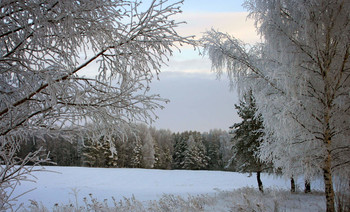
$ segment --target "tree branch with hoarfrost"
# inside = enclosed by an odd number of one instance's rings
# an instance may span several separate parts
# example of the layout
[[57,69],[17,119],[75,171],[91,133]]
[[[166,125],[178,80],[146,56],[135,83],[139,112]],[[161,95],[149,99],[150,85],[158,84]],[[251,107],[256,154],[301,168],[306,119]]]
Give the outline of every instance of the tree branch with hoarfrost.
[[[181,12],[180,7],[183,1],[155,0],[147,4],[136,1],[119,0],[73,1],[69,0],[29,1],[7,0],[0,3],[0,111],[0,130],[1,154],[5,154],[0,162],[4,164],[7,152],[4,143],[10,148],[19,147],[17,142],[25,140],[32,136],[39,136],[44,134],[57,135],[64,129],[74,129],[85,126],[85,131],[94,131],[107,136],[120,132],[131,122],[149,122],[156,118],[154,110],[161,107],[167,100],[148,92],[152,79],[157,78],[161,68],[178,44],[194,44],[192,37],[182,37],[175,30],[181,23],[175,21],[173,16]],[[12,166],[1,166],[1,192],[5,192],[6,174],[13,172]],[[93,71],[93,75],[87,71]]]
[[295,0],[290,1],[280,0],[270,2],[259,0],[247,0],[244,5],[250,12],[250,16],[256,20],[256,27],[264,42],[253,46],[249,46],[228,35],[213,30],[206,33],[202,40],[205,50],[212,62],[213,68],[220,76],[225,70],[234,84],[243,91],[252,90],[255,97],[259,113],[261,113],[264,121],[265,138],[260,148],[260,158],[266,161],[272,161],[275,166],[282,169],[287,176],[305,174],[308,179],[322,173],[324,177],[327,211],[335,211],[334,202],[333,176],[350,172],[349,122],[350,118],[350,64],[349,60],[350,42],[350,2],[342,0],[303,1]]

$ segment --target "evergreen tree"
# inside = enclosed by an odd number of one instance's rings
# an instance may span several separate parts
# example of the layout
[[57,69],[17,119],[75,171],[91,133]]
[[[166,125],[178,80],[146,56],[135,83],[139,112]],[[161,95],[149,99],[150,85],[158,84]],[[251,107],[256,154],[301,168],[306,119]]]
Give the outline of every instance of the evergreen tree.
[[83,162],[86,166],[93,167],[117,167],[118,165],[117,160],[118,162],[118,158],[117,154],[116,149],[110,146],[111,142],[106,141],[102,141],[103,139],[102,137],[100,142],[93,142],[89,141],[87,142],[88,144],[84,146],[83,151]]
[[101,151],[100,144],[91,142],[92,141],[88,141],[86,145],[84,146],[83,151],[83,163],[85,166],[94,167],[101,167],[103,163],[101,160],[102,159],[101,155],[102,157]]
[[209,159],[208,164],[208,169],[217,170],[224,168],[223,164],[223,152],[221,151],[222,147],[221,148],[220,137],[226,132],[224,132],[220,130],[212,130],[208,133],[206,133],[202,134],[203,140],[203,144],[204,144],[207,151],[207,155]]
[[188,147],[186,150],[184,155],[183,166],[182,168],[186,169],[191,170],[197,169],[197,165],[199,158],[199,153],[198,149],[195,144],[195,142],[192,136],[191,135],[189,139],[187,142],[188,145],[186,146]]
[[183,168],[185,169],[194,170],[198,170],[207,168],[209,159],[207,155],[206,156],[206,151],[205,147],[202,142],[201,138],[196,140],[195,139],[196,134],[192,135],[191,134],[187,142],[188,146],[187,150],[185,152],[183,164]]
[[103,144],[104,148],[104,154],[106,162],[105,161],[105,166],[108,167],[118,167],[118,155],[116,150],[115,147],[111,146],[110,147],[110,143],[105,143]]
[[162,167],[160,168],[167,169],[171,169],[172,161],[172,154],[170,149],[168,148],[167,147],[163,153],[162,152],[163,157],[161,158],[163,158],[162,163]]
[[143,162],[142,149],[142,144],[139,142],[138,141],[134,147],[132,154],[131,164],[133,168],[141,168],[143,167],[142,160]]
[[160,169],[162,168],[161,153],[159,148],[157,144],[154,144],[154,168],[156,169]]
[[209,164],[209,162],[211,158],[208,156],[207,151],[203,143],[202,142],[202,138],[201,140],[196,142],[196,147],[198,152],[197,169],[207,169]]
[[187,149],[187,144],[185,139],[184,136],[186,132],[181,134],[180,133],[174,134],[173,135],[174,143],[173,162],[173,168],[178,169],[182,169],[183,167],[184,160],[185,156],[185,153]]
[[219,150],[220,150],[220,146],[219,143],[210,143],[208,147],[207,148],[207,157],[211,159],[208,162],[208,168],[216,170],[222,168],[222,155]]
[[150,128],[151,133],[154,140],[154,153],[155,151],[154,158],[155,162],[154,167],[160,169],[171,169],[172,167],[172,156],[174,144],[173,136],[170,130],[157,130],[153,128]]
[[134,147],[137,140],[134,134],[129,132],[127,136],[126,137],[117,139],[115,143],[118,154],[118,166],[120,167],[127,168],[125,167],[131,168],[132,166],[132,160]]
[[259,160],[258,155],[258,150],[259,146],[262,141],[261,139],[263,135],[263,123],[261,115],[256,113],[257,111],[254,96],[253,98],[252,92],[248,92],[243,98],[237,106],[235,103],[235,108],[239,111],[237,112],[242,121],[235,124],[229,128],[233,129],[234,136],[232,140],[233,141],[234,157],[235,163],[236,161],[238,171],[243,172],[256,172],[258,185],[260,191],[263,192],[263,185],[260,176],[261,173],[266,166],[266,165]]

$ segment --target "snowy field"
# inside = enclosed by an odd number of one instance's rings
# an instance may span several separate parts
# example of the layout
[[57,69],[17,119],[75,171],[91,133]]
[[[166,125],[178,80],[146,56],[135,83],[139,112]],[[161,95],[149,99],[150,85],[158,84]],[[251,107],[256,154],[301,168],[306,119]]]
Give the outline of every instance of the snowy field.
[[[202,194],[215,195],[220,191],[230,191],[244,187],[257,187],[256,176],[254,175],[250,177],[246,174],[242,174],[233,172],[211,171],[166,170],[135,169],[119,168],[94,168],[72,167],[46,167],[46,169],[53,172],[39,172],[34,174],[37,178],[37,183],[29,182],[24,182],[17,188],[16,193],[21,193],[34,188],[36,189],[19,198],[19,202],[23,202],[27,207],[30,203],[30,200],[34,200],[42,204],[49,209],[56,205],[75,203],[75,194],[78,195],[78,205],[83,204],[83,197],[89,198],[89,193],[99,201],[103,202],[105,198],[111,201],[113,196],[117,200],[123,199],[123,197],[130,198],[133,194],[137,200],[142,202],[146,202],[150,200],[158,200],[164,194],[171,194],[186,197],[189,195],[200,195]],[[265,188],[272,188],[289,190],[289,182],[282,178],[271,175],[263,174],[262,179]],[[322,189],[321,182],[312,182],[312,189]],[[298,183],[301,190],[303,189],[303,184],[300,179]]]

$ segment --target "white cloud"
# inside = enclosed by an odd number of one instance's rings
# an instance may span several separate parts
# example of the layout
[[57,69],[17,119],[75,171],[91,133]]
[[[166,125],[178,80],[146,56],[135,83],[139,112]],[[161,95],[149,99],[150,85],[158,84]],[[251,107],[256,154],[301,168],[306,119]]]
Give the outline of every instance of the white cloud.
[[[203,34],[203,32],[213,29],[227,33],[247,43],[253,44],[260,41],[260,38],[256,32],[253,20],[247,18],[248,12],[238,12],[214,13],[193,12],[181,14],[177,16],[178,21],[185,21],[188,23],[181,25],[177,29],[178,33],[185,36],[195,35],[198,40]],[[194,50],[192,46],[187,45],[180,48],[181,52],[174,51],[167,65],[162,68],[162,71],[167,72],[176,72],[180,74],[192,74],[196,73],[209,74],[211,73],[211,63],[209,59],[200,55],[198,50]]]
[[178,21],[185,21],[188,23],[182,25],[178,28],[178,32],[182,35],[189,36],[194,35],[198,38],[202,37],[202,33],[213,28],[213,29],[228,33],[236,37],[245,42],[253,44],[260,41],[260,36],[257,34],[254,23],[254,20],[248,18],[247,20],[248,12],[227,12],[225,13],[184,13],[178,16]]
[[181,60],[179,60],[175,57],[171,59],[170,60],[167,67],[164,67],[163,71],[166,72],[178,72],[186,74],[187,73],[195,73],[210,74],[211,72],[210,68],[211,66],[209,59],[199,56],[195,59]]

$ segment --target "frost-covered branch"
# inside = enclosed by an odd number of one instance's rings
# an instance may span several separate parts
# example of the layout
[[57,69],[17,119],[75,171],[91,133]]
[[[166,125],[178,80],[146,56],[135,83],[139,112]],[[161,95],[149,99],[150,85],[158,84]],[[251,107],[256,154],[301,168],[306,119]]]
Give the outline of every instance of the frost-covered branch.
[[[162,1],[153,1],[146,10],[141,11],[139,2],[121,1],[113,2],[100,0],[92,3],[83,2],[79,4],[70,1],[20,2],[2,5],[6,13],[2,15],[2,38],[5,42],[2,51],[2,78],[1,97],[0,114],[4,128],[0,127],[2,136],[9,133],[8,126],[22,125],[21,119],[29,122],[36,117],[25,115],[24,108],[31,107],[37,111],[43,110],[42,105],[54,108],[59,107],[61,114],[64,107],[58,106],[65,104],[67,108],[86,106],[104,102],[99,107],[105,108],[110,107],[106,112],[113,113],[117,112],[109,110],[114,106],[121,112],[122,108],[119,101],[114,100],[121,98],[136,98],[133,103],[124,104],[125,108],[138,104],[144,104],[144,110],[149,111],[161,106],[157,101],[165,101],[155,95],[151,95],[146,98],[135,94],[141,91],[147,94],[149,85],[154,76],[158,74],[165,58],[172,53],[175,42],[194,44],[189,37],[182,37],[176,33],[175,28],[180,24],[171,19],[174,15],[180,12],[179,7],[180,2]],[[82,79],[87,66],[95,65],[97,73],[95,81]],[[88,59],[84,61],[78,57],[82,51]],[[77,117],[79,111],[73,110],[71,114]],[[152,120],[152,116],[141,115],[148,120]],[[66,118],[61,120],[54,120],[55,123],[65,122]],[[100,113],[90,113],[96,118]],[[85,113],[80,119],[85,119]],[[17,23],[12,21],[17,18]],[[15,51],[16,57],[12,56]],[[99,95],[100,91],[104,96]]]
[[[24,159],[22,159],[16,156],[21,144],[17,138],[12,137],[5,141],[2,141],[0,148],[0,160],[1,164],[0,169],[0,210],[6,210],[13,209],[14,204],[18,196],[13,196],[13,193],[18,185],[23,181],[34,181],[35,179],[34,172],[46,170],[39,165],[45,163],[49,163],[50,161],[48,157],[44,152],[42,148],[40,148],[36,151],[28,154]],[[28,164],[33,164],[29,167]]]
[[263,61],[261,60],[262,54],[263,45],[250,46],[235,38],[227,34],[226,34],[213,30],[205,32],[203,37],[200,41],[204,48],[204,52],[207,53],[212,62],[212,68],[219,76],[223,74],[223,70],[226,70],[232,85],[232,83],[236,82],[243,77],[255,79],[258,78],[262,79],[268,84],[279,92],[284,93],[278,86],[261,71],[262,64],[258,64]]
[[256,27],[263,39],[263,44],[259,44],[260,48],[255,52],[244,44],[229,36],[215,31],[207,32],[203,40],[205,48],[212,62],[214,71],[221,75],[223,70],[227,71],[229,78],[237,84],[238,88],[245,91],[251,88],[256,99],[258,109],[256,113],[261,113],[264,121],[264,130],[266,135],[260,149],[260,159],[271,161],[287,175],[293,175],[304,174],[311,177],[322,172],[324,177],[327,206],[327,211],[334,211],[334,194],[332,178],[341,168],[343,172],[349,173],[349,154],[345,151],[332,151],[340,147],[348,146],[350,111],[349,112],[350,98],[349,48],[350,38],[350,2],[342,0],[335,0],[331,2],[324,0],[312,0],[308,1],[288,0],[267,1],[261,0],[246,0],[245,5],[256,22]]
[[[69,0],[27,1],[7,0],[0,3],[0,141],[2,148],[9,138],[18,143],[32,136],[63,134],[63,130],[78,131],[97,139],[104,135],[118,134],[132,122],[151,122],[157,117],[153,110],[162,107],[167,100],[151,93],[149,88],[153,79],[157,79],[161,69],[178,45],[185,44],[195,45],[192,37],[185,37],[178,34],[175,29],[183,22],[176,22],[173,17],[180,12],[182,1],[162,0],[154,0],[148,3],[138,1],[120,0],[73,1]],[[10,152],[0,149],[4,156],[11,158]],[[6,180],[4,177],[0,184],[2,189]],[[17,173],[12,168],[7,171]]]

